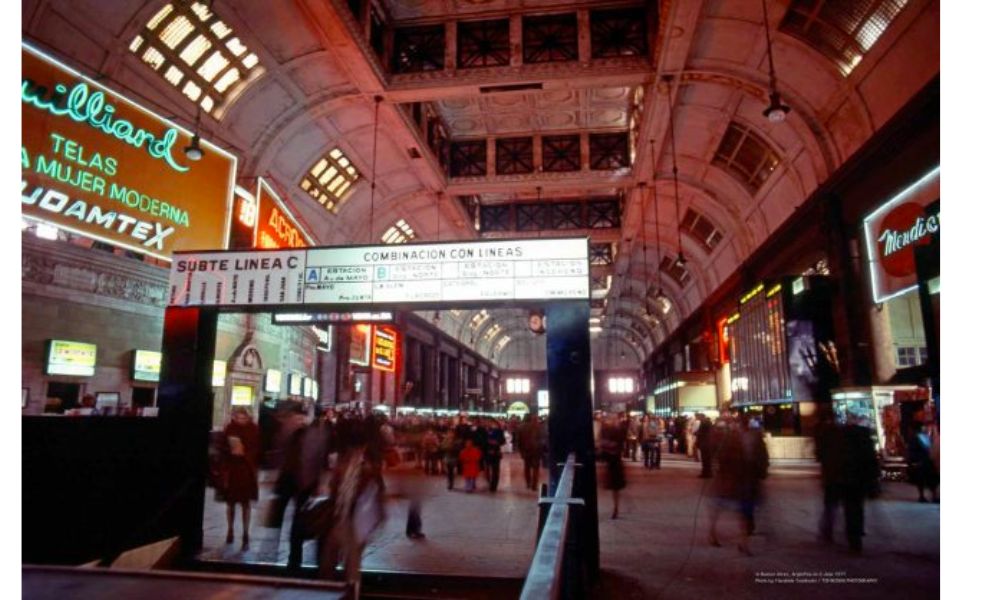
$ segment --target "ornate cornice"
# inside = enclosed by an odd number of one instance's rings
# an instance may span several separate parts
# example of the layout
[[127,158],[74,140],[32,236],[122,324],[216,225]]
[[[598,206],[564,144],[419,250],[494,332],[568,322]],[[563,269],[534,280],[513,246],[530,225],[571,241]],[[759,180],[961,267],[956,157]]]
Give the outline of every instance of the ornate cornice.
[[168,282],[168,270],[121,256],[79,247],[69,243],[44,241],[25,234],[22,238],[22,291],[40,295],[148,314],[161,314],[167,303]]

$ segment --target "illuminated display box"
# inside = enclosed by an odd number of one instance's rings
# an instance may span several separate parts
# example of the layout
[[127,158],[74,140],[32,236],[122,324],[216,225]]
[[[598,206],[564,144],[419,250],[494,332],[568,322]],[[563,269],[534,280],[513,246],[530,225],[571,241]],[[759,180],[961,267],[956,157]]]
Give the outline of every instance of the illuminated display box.
[[47,345],[45,374],[52,375],[90,376],[95,375],[97,352],[97,346],[89,343],[54,339],[48,341]]
[[155,382],[159,381],[161,365],[161,352],[141,350],[136,349],[133,354],[133,360],[132,379],[136,381],[144,381]]

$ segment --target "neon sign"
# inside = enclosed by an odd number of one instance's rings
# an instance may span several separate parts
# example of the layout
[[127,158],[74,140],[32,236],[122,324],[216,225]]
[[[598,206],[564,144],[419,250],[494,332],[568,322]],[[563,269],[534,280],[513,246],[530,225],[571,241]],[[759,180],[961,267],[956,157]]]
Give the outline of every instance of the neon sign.
[[22,42],[21,162],[22,178],[21,208],[23,219],[52,225],[66,231],[169,261],[175,251],[227,247],[237,157],[202,139],[203,156],[199,162],[187,162],[179,150],[194,138],[192,133],[36,49]]
[[927,215],[925,207],[940,196],[940,167],[936,167],[886,202],[866,217],[863,221],[874,303],[881,303],[917,288],[915,257],[911,247],[929,243],[931,237],[940,230],[940,214]]
[[164,161],[172,168],[180,172],[187,172],[189,167],[177,164],[170,151],[177,140],[178,132],[175,128],[169,128],[161,138],[133,124],[125,118],[114,119],[115,106],[106,102],[104,93],[100,91],[92,92],[85,83],[77,83],[67,96],[67,88],[63,83],[56,84],[51,99],[42,98],[48,90],[30,79],[23,79],[21,97],[22,101],[57,116],[68,116],[75,121],[86,124],[137,148],[145,147],[150,156]]
[[374,369],[393,372],[396,365],[396,354],[397,336],[395,331],[386,327],[374,326],[374,342],[372,348],[372,365]]

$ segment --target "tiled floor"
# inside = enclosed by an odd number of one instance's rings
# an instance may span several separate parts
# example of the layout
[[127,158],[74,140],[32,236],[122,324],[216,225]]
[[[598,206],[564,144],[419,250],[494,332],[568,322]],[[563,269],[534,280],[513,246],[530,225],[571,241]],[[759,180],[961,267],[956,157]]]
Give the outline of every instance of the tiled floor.
[[[622,495],[620,519],[611,521],[610,492],[601,490],[599,500],[602,574],[595,598],[710,598],[724,594],[729,599],[807,598],[814,600],[849,598],[901,598],[907,600],[939,597],[939,504],[916,504],[913,486],[899,483],[885,483],[882,498],[867,503],[865,549],[861,557],[849,555],[841,532],[832,546],[817,542],[816,528],[821,510],[817,468],[809,463],[774,464],[764,489],[766,497],[758,512],[758,534],[752,537],[750,558],[736,552],[737,524],[733,518],[721,520],[721,549],[707,545],[708,501],[696,462],[665,454],[662,470],[647,471],[638,463],[626,463],[628,484]],[[504,459],[500,489],[495,495],[481,490],[472,496],[460,491],[447,492],[444,477],[428,478],[410,465],[390,470],[388,476],[389,518],[365,551],[363,569],[523,578],[530,563],[537,520],[536,493],[524,489],[519,458]],[[239,525],[236,545],[224,545],[225,523],[223,505],[211,502],[206,508],[204,558],[284,563],[287,558],[287,526],[279,541],[276,532],[254,525],[250,551],[239,552]],[[422,484],[426,496],[423,513],[426,541],[412,541],[404,536],[407,503],[401,492]],[[779,583],[773,573],[799,573],[799,582]],[[822,575],[847,581],[820,583],[801,582]],[[312,548],[306,545],[306,563],[311,562]]]

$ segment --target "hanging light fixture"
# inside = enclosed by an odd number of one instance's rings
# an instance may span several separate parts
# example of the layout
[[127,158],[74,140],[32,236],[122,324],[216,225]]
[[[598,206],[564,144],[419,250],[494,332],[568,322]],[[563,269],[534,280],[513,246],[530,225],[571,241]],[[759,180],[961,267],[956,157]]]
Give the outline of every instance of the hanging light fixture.
[[769,106],[763,111],[763,115],[772,123],[780,123],[784,121],[791,108],[783,103],[780,95],[776,87],[776,75],[773,61],[771,40],[769,30],[769,23],[767,10],[766,6],[767,0],[761,0],[762,4],[769,68]]
[[[677,239],[678,256],[675,263],[683,267],[687,262],[683,252],[682,245],[680,211],[679,180],[676,149],[675,126],[674,114],[676,109],[675,103],[671,102],[670,104],[669,123],[671,142],[673,184],[675,196]],[[671,86],[668,80],[668,97],[670,96]]]
[[656,172],[657,156],[655,152],[655,140],[650,140],[651,155],[653,163],[652,191],[654,206],[654,215],[656,231],[656,258],[655,262],[656,270],[656,286],[654,292],[654,299],[660,300],[665,296],[659,284],[659,266],[662,259],[660,240],[659,220],[658,213],[658,198],[656,182]]
[[[440,230],[441,222],[440,218],[441,214],[441,202],[443,194],[442,190],[437,192],[436,218],[437,222],[436,241],[440,243]],[[441,321],[440,310],[435,310],[432,321],[435,326],[439,326]]]
[[375,244],[374,229],[374,206],[376,182],[377,139],[378,130],[379,106],[383,99],[381,95],[375,95],[373,99],[375,104],[374,111],[373,143],[372,162],[372,172],[370,190],[371,188],[370,203],[370,243]]
[[194,130],[194,134],[189,145],[183,150],[187,159],[194,161],[199,161],[204,155],[204,153],[200,146],[200,136],[198,132],[200,121],[201,108],[198,104],[196,115],[196,118]]

